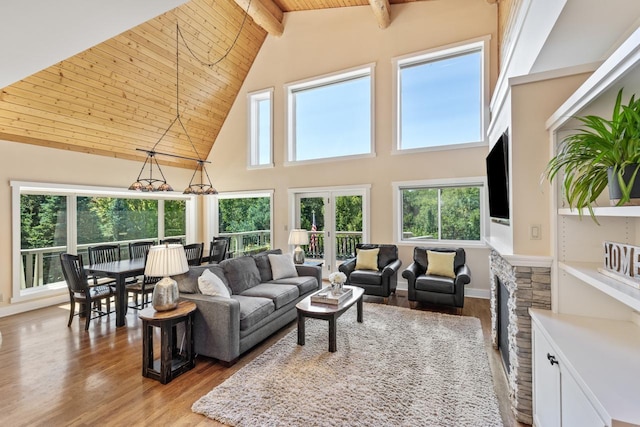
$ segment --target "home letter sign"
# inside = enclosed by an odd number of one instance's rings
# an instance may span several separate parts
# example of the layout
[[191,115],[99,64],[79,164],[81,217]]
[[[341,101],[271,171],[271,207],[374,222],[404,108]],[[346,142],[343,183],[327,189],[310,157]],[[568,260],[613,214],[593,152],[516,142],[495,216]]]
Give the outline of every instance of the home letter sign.
[[604,241],[604,269],[597,269],[603,274],[629,285],[640,288],[640,247],[613,242]]

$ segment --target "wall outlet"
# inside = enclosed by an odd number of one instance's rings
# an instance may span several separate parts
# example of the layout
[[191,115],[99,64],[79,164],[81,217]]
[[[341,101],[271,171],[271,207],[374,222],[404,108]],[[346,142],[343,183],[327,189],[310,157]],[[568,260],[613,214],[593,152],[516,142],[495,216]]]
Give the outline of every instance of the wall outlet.
[[530,226],[530,239],[533,240],[540,240],[541,238],[541,225],[539,224],[534,224]]

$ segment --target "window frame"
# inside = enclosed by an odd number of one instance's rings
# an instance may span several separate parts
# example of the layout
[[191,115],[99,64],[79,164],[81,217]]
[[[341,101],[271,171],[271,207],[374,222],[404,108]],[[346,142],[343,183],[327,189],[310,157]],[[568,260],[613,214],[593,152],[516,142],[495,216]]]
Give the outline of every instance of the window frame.
[[32,182],[18,181],[11,181],[12,195],[12,293],[10,304],[32,301],[47,297],[54,297],[67,294],[67,288],[64,281],[48,284],[36,289],[21,289],[21,233],[20,198],[22,194],[67,196],[67,252],[77,254],[77,197],[107,197],[145,199],[145,198],[159,200],[158,213],[158,238],[164,237],[164,217],[160,217],[163,212],[163,200],[185,200],[186,232],[186,240],[191,241],[195,240],[196,220],[195,196],[171,192],[167,193],[139,193],[120,188]]
[[[248,105],[247,110],[247,167],[249,169],[261,169],[274,167],[274,158],[273,153],[274,149],[273,138],[274,135],[273,130],[273,115],[274,111],[273,102],[273,96],[274,90],[272,86],[271,88],[251,92],[247,94],[247,101]],[[258,107],[260,102],[265,100],[269,100],[269,159],[267,163],[259,164],[260,154],[259,125],[259,111]]]
[[[393,238],[397,246],[435,245],[446,247],[486,247],[485,239],[488,228],[488,221],[486,183],[486,177],[468,177],[464,178],[440,179],[429,180],[413,181],[392,182],[393,194]],[[402,238],[403,233],[402,190],[413,189],[428,189],[459,188],[461,187],[475,187],[479,188],[480,232],[480,236],[479,240],[452,240],[430,239],[416,239],[406,240]],[[439,216],[438,220],[440,224],[441,219]]]
[[[392,154],[407,154],[422,152],[470,148],[488,145],[487,140],[487,130],[489,125],[490,115],[489,107],[490,85],[489,79],[490,75],[490,45],[491,35],[463,41],[401,56],[392,59],[393,98],[392,141]],[[401,69],[405,66],[422,64],[454,57],[466,53],[472,52],[477,50],[481,50],[481,98],[480,119],[482,140],[429,147],[401,148]]]
[[[285,94],[285,137],[286,155],[285,166],[329,162],[346,159],[354,159],[375,157],[375,63],[369,63],[363,65],[301,80],[285,84],[284,86]],[[369,150],[367,153],[303,160],[296,160],[296,142],[295,137],[296,133],[295,114],[295,98],[294,93],[306,89],[316,88],[346,81],[364,76],[368,76],[370,80],[370,137]]]
[[[219,199],[250,198],[269,197],[271,242],[273,243],[275,238],[274,221],[274,202],[273,197],[274,193],[274,189],[266,189],[264,190],[238,191],[234,192],[221,192],[209,198],[207,206],[207,216],[209,220],[206,225],[206,232],[208,236],[216,237],[219,236]],[[209,242],[205,242],[205,247],[209,246],[209,252],[212,239],[208,238]]]

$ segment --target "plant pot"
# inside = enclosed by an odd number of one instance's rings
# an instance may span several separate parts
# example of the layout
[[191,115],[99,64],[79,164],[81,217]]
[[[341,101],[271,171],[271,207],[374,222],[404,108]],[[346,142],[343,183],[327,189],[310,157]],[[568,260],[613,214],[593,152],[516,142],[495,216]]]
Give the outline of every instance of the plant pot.
[[[622,197],[622,192],[619,185],[617,177],[613,175],[613,168],[611,167],[607,170],[608,178],[608,183],[610,203],[613,206],[617,205]],[[622,205],[629,206],[640,206],[640,170],[636,177],[636,179],[632,187],[629,201]],[[637,166],[638,165],[627,165],[623,175],[623,179],[627,184],[632,176]]]

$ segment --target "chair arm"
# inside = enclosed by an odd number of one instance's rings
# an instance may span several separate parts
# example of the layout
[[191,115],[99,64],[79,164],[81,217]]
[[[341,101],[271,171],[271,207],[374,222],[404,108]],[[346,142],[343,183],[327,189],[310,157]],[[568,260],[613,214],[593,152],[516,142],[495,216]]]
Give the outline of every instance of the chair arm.
[[355,270],[356,260],[356,258],[351,258],[342,263],[339,267],[339,271],[343,273],[349,278],[350,274]]
[[402,264],[402,262],[400,259],[396,259],[396,260],[385,266],[382,271],[382,276],[384,277],[388,277],[392,276],[397,273]]
[[456,272],[456,277],[455,281],[456,285],[464,285],[470,283],[471,277],[471,273],[469,268],[466,264],[459,267]]
[[194,340],[196,353],[228,362],[235,360],[239,357],[240,347],[240,306],[238,301],[234,299],[198,294],[183,294],[179,298],[196,303],[197,308],[194,321]]
[[403,277],[408,281],[409,286],[413,286],[415,282],[417,275],[418,277],[421,273],[421,269],[419,264],[415,262],[411,264],[403,271],[402,276]]
[[322,267],[316,266],[299,264],[295,266],[299,276],[311,276],[316,278],[318,285],[319,290],[322,286]]

